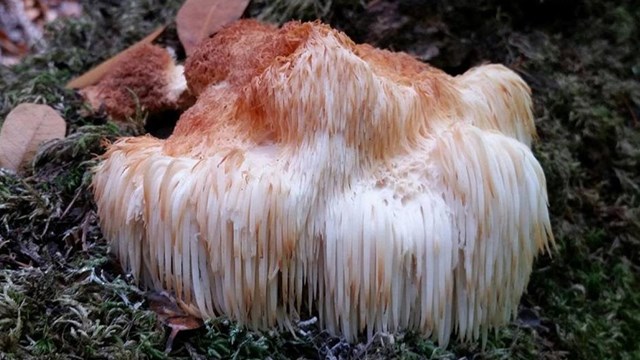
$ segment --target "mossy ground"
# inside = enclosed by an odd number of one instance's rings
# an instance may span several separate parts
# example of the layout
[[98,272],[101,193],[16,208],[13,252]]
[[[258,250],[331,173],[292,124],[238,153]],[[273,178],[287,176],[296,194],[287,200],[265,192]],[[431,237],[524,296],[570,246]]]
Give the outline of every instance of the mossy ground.
[[[521,74],[533,88],[536,118],[540,139],[534,149],[547,174],[554,231],[560,246],[551,258],[543,255],[537,262],[517,320],[489,337],[487,345],[453,343],[445,350],[410,333],[351,346],[320,332],[311,324],[296,336],[284,332],[252,333],[223,319],[209,322],[201,329],[180,334],[168,356],[178,358],[381,358],[584,359],[640,359],[640,246],[640,42],[640,7],[632,1],[573,0],[565,2],[514,1],[379,1],[369,8],[359,1],[283,0],[272,2],[254,1],[246,14],[280,22],[292,17],[321,18],[342,29],[357,40],[415,54],[454,74],[485,61],[504,63]],[[147,34],[158,25],[170,22],[182,1],[139,0],[86,2],[83,18],[55,22],[48,27],[46,50],[11,68],[0,68],[0,120],[19,102],[46,103],[58,110],[68,122],[69,136],[65,140],[47,144],[27,173],[20,177],[0,170],[0,359],[43,358],[163,358],[168,331],[158,323],[143,294],[107,254],[106,242],[99,233],[88,183],[95,156],[104,151],[102,141],[137,132],[120,130],[100,116],[87,114],[77,94],[64,88],[64,83]],[[136,121],[145,121],[143,111]],[[174,44],[175,37],[162,40]]]

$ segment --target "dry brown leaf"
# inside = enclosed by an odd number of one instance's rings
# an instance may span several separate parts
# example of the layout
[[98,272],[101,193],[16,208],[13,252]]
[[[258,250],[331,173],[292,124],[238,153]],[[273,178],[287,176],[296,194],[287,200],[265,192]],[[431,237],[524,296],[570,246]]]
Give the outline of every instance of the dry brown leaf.
[[175,338],[180,331],[187,330],[192,330],[200,328],[203,324],[202,320],[191,316],[187,316],[183,317],[175,317],[169,318],[166,324],[171,328],[171,332],[167,340],[165,347],[165,353],[170,353],[172,348],[173,342]]
[[176,301],[165,292],[150,292],[146,295],[150,309],[156,313],[160,321],[171,328],[178,331],[183,330],[189,330],[198,328],[203,325],[202,320],[188,314],[178,306]]
[[148,292],[146,296],[150,309],[157,314],[159,320],[164,323],[171,317],[184,316],[188,315],[181,309],[180,309],[175,300],[170,297],[167,293],[163,292]]
[[14,108],[7,116],[0,132],[0,167],[7,168],[16,171],[32,160],[40,144],[45,141],[55,139],[64,138],[66,131],[66,124],[63,118],[53,109],[46,105],[27,103],[23,103]]
[[161,322],[170,328],[171,332],[167,340],[165,350],[166,354],[170,352],[175,338],[180,331],[197,329],[204,325],[203,321],[199,318],[189,315],[178,306],[175,300],[170,297],[165,293],[151,292],[147,294],[150,309],[155,312]]
[[199,42],[216,32],[226,25],[240,18],[248,5],[249,0],[186,0],[178,12],[176,19],[176,23],[178,35],[187,55],[190,55]]
[[164,30],[167,26],[161,26],[143,39],[124,50],[90,70],[82,75],[73,79],[66,84],[66,88],[72,89],[83,88],[95,84],[100,81],[101,78],[110,71],[115,63],[120,59],[133,50],[144,44],[152,43]]

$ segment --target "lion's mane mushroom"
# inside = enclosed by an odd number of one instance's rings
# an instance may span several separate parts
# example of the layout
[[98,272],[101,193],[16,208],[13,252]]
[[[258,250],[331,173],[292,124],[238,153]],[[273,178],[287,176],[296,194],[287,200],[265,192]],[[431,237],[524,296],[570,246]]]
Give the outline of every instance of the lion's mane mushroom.
[[193,102],[192,96],[188,93],[182,65],[177,65],[168,50],[159,46],[150,44],[144,44],[131,50],[116,62],[108,73],[96,84],[82,89],[80,93],[94,110],[104,109],[114,120],[123,121],[135,114],[137,108],[141,107],[153,114],[171,110],[178,110],[190,106]]
[[124,138],[111,145],[95,175],[94,187],[102,229],[125,268],[152,288],[173,291],[184,308],[197,316],[210,317],[224,314],[252,327],[289,326],[305,308],[319,313],[320,327],[351,340],[361,333],[415,329],[446,344],[452,332],[468,340],[510,320],[525,289],[536,254],[553,242],[549,221],[544,173],[529,148],[534,132],[529,88],[515,73],[500,65],[483,65],[454,78],[407,55],[354,44],[346,35],[319,23],[288,23],[279,29],[247,20],[232,24],[204,43],[186,63],[186,78],[198,101],[182,115],[172,136],[165,141],[149,137]]

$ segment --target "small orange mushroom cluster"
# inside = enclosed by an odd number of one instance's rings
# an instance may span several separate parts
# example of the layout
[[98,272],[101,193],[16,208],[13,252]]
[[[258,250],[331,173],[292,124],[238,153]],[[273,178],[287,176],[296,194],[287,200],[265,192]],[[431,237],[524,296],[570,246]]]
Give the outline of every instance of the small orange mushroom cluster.
[[454,332],[462,339],[473,339],[510,320],[526,287],[535,256],[553,242],[548,213],[544,173],[529,147],[535,134],[529,88],[519,76],[501,65],[483,65],[454,78],[409,56],[353,43],[346,35],[323,24],[291,22],[279,28],[244,19],[229,26],[201,44],[185,65],[185,77],[197,102],[182,115],[171,137],[163,141],[147,136],[121,139],[112,145],[97,168],[93,183],[102,229],[125,268],[151,288],[173,291],[184,309],[197,316],[214,317],[223,314],[255,328],[290,327],[304,308],[317,312],[322,328],[351,340],[359,335],[412,329],[437,338],[443,346]]

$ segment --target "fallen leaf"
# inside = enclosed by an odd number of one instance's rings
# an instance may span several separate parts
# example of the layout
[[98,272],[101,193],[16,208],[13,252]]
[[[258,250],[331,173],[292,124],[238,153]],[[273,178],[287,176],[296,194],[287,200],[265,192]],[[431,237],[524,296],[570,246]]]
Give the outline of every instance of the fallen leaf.
[[53,109],[46,105],[27,103],[23,103],[14,108],[7,116],[0,132],[0,167],[17,171],[26,164],[31,161],[41,143],[48,140],[64,138],[66,131],[66,124],[63,118]]
[[226,25],[240,18],[248,5],[249,0],[233,0],[229,1],[217,0],[187,0],[182,6],[178,12],[176,19],[176,23],[178,35],[187,55],[191,54],[199,42],[216,32]]
[[28,47],[24,43],[20,44],[16,44],[12,42],[8,35],[0,28],[0,49],[11,54],[23,55],[28,52]]
[[170,328],[171,332],[167,340],[165,348],[165,353],[169,353],[171,351],[174,339],[180,331],[197,329],[203,326],[203,321],[199,318],[190,315],[185,312],[178,306],[176,301],[170,297],[167,293],[151,292],[146,295],[151,310],[155,312],[161,322]]
[[179,316],[186,316],[187,314],[178,306],[176,301],[170,297],[170,295],[164,292],[148,292],[146,296],[150,309],[156,313],[160,321],[164,323],[166,322],[168,318]]
[[182,317],[175,317],[169,318],[166,324],[171,328],[171,332],[167,340],[165,347],[165,353],[171,353],[173,343],[175,338],[180,331],[187,330],[193,330],[201,327],[203,324],[202,320],[191,316],[186,316]]
[[156,39],[164,30],[166,26],[161,26],[143,39],[124,50],[90,70],[82,75],[73,79],[66,84],[66,88],[71,89],[83,88],[95,84],[101,80],[104,75],[108,73],[119,60],[127,55],[133,50],[141,46],[141,45],[150,43]]

